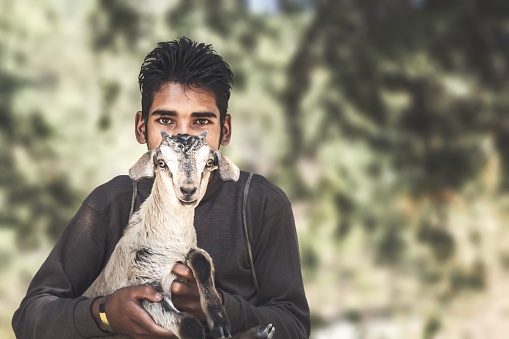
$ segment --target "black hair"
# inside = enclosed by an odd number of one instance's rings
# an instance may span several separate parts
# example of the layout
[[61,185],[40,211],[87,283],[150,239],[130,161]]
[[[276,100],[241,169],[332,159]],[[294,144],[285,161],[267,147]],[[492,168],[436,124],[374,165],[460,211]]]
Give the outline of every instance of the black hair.
[[174,82],[190,87],[205,88],[211,90],[215,96],[216,104],[220,112],[221,134],[227,111],[233,79],[232,72],[228,64],[215,51],[212,46],[201,43],[197,43],[185,37],[181,37],[172,41],[164,42],[159,42],[157,47],[146,56],[142,65],[138,78],[142,99],[142,118],[146,121],[155,94],[165,83]]

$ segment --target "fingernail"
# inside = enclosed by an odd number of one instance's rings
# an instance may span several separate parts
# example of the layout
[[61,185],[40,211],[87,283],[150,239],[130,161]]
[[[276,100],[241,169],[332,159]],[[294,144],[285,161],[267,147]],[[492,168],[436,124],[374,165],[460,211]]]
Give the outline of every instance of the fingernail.
[[156,293],[154,297],[157,299],[162,299],[162,294],[158,292],[159,293]]

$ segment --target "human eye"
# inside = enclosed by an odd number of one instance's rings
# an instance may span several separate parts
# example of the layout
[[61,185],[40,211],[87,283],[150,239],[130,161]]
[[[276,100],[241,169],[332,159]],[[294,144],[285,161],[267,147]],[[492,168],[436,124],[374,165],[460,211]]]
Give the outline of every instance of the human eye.
[[211,123],[211,121],[207,119],[198,119],[197,121],[196,119],[196,124],[201,125],[207,125]]
[[162,117],[156,120],[158,121],[158,122],[163,125],[167,125],[172,123],[172,120],[170,118],[166,117]]

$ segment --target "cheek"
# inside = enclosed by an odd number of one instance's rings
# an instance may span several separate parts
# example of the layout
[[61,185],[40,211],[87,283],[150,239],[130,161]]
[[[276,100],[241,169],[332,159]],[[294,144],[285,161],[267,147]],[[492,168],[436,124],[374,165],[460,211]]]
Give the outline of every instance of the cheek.
[[211,148],[216,150],[219,148],[220,138],[220,134],[215,132],[216,131],[211,132],[209,131],[207,135],[206,139]]
[[147,136],[147,144],[149,149],[151,150],[155,148],[161,143],[162,139],[162,137],[160,131],[156,131],[155,129],[152,129],[148,131]]

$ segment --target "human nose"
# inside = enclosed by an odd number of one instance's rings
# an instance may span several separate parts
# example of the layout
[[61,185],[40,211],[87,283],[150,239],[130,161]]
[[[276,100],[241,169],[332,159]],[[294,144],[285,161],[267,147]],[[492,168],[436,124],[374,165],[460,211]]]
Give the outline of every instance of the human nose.
[[176,130],[175,129],[176,134],[190,134],[189,132],[189,128],[187,123],[180,123],[179,125],[178,123]]

